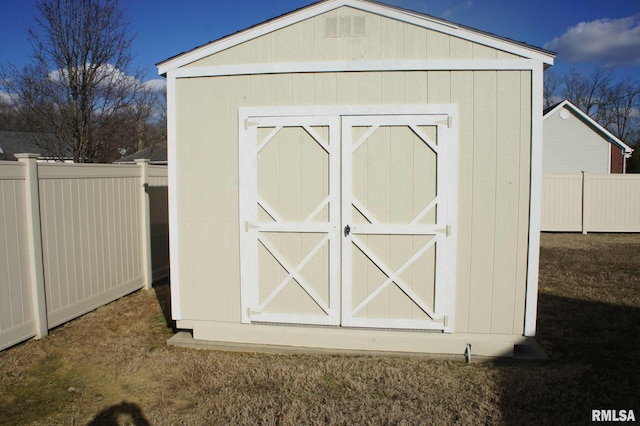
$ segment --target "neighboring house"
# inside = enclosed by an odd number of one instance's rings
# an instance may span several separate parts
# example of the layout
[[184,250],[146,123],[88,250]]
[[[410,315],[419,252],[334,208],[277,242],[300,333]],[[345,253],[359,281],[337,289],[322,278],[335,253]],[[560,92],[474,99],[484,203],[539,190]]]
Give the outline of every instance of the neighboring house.
[[411,11],[364,0],[323,0],[158,63],[159,73],[167,78],[172,314],[179,328],[192,330],[194,339],[211,342],[352,350],[511,356],[516,345],[527,343],[535,333],[537,298],[542,150],[542,85],[544,68],[553,64],[555,54],[542,49]]
[[634,150],[627,145],[569,101],[565,100],[544,111],[543,173],[576,173],[585,172],[597,174],[625,173],[627,160]]
[[159,144],[144,149],[135,153],[125,156],[114,162],[118,164],[134,164],[136,159],[150,159],[150,164],[163,165],[167,165],[167,155],[166,144]]
[[67,162],[73,162],[73,156],[71,152],[68,153],[61,159],[49,156],[44,153],[45,151],[38,143],[46,145],[55,143],[55,136],[47,133],[21,132],[17,131],[0,131],[0,160],[16,161],[14,154],[23,153],[30,153],[41,154],[37,161],[44,162],[56,162],[60,161]]

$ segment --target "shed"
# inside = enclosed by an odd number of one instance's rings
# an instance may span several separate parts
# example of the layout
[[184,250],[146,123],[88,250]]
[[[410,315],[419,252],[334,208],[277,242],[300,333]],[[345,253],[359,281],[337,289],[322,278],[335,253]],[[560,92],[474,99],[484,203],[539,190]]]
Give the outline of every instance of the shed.
[[633,152],[631,148],[567,99],[557,104],[550,107],[544,111],[543,154],[543,173],[577,173],[584,172],[600,174],[621,173],[626,173],[626,162]]
[[508,356],[536,330],[542,143],[542,70],[554,62],[552,52],[418,13],[365,0],[329,0],[318,2],[183,53],[158,64],[159,73],[167,78],[172,314],[179,328],[192,330],[194,340],[338,350],[463,354],[469,348],[476,355]]

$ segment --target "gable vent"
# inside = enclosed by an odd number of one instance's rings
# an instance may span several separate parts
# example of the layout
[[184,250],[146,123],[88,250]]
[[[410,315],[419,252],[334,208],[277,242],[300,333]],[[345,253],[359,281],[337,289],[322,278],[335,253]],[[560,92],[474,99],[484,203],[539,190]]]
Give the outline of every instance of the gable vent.
[[325,37],[349,37],[366,36],[366,19],[364,15],[358,15],[354,16],[325,17]]

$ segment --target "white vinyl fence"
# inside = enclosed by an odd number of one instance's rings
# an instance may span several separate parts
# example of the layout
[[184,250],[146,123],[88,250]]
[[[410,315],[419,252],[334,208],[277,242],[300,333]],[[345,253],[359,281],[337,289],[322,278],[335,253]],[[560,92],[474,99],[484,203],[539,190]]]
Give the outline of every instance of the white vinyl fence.
[[52,328],[138,289],[151,286],[151,282],[168,275],[167,166],[152,166],[145,160],[139,160],[136,165],[102,165],[37,163],[34,154],[22,154],[17,162],[0,161],[0,350],[32,337],[42,337]]
[[596,174],[578,173],[580,174],[551,174],[543,175],[542,196],[541,230],[546,231],[575,232],[640,232],[640,175],[626,174],[594,175]]

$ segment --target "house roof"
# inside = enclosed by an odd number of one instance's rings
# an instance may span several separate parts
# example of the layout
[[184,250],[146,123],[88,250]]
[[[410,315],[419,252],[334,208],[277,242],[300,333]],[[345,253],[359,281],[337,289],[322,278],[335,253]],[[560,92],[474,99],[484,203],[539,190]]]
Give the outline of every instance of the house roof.
[[541,48],[476,29],[458,24],[418,12],[369,0],[323,0],[255,25],[248,28],[223,37],[172,57],[156,64],[160,75],[164,75],[167,71],[175,69],[257,37],[340,7],[346,6],[413,24],[472,41],[528,58],[540,60],[547,65],[553,65],[555,53]]
[[134,160],[139,159],[150,159],[152,164],[167,164],[167,151],[166,144],[159,144],[144,149],[135,153],[125,156],[118,160],[113,163],[120,163],[118,164],[127,163],[134,163]]
[[40,154],[44,158],[45,149],[37,145],[35,141],[40,141],[44,144],[51,143],[55,143],[55,138],[54,134],[44,133],[9,131],[0,131],[0,160],[9,160],[13,161],[17,160],[14,154],[21,153],[35,153]]
[[571,110],[605,139],[614,144],[624,151],[625,154],[631,154],[634,150],[594,120],[587,114],[578,107],[566,99],[544,110],[543,115],[543,120],[555,113],[563,108],[567,108]]

